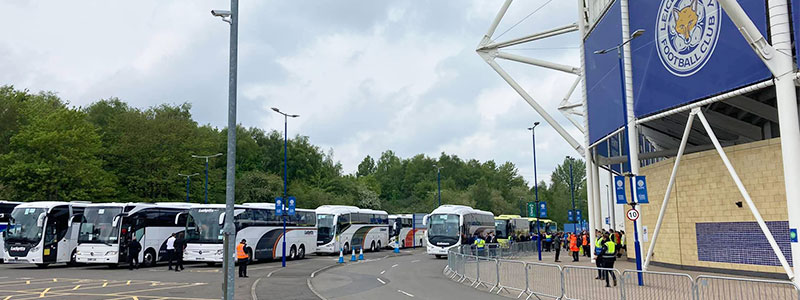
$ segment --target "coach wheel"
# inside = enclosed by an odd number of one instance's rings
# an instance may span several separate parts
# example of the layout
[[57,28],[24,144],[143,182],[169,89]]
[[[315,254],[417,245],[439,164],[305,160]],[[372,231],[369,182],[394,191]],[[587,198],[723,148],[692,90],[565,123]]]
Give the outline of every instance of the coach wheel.
[[215,267],[216,265],[216,263],[214,262],[207,262],[207,264],[206,262],[207,266],[211,267]]
[[304,245],[301,245],[299,249],[298,256],[299,259],[303,259],[305,256],[305,249]]
[[296,258],[297,252],[296,247],[293,245],[290,250],[289,256],[289,260],[290,259],[292,260]]
[[380,240],[379,242],[378,240],[377,245],[376,251],[381,251],[382,247]]
[[435,255],[436,259],[441,259],[442,257],[442,255]]
[[376,251],[375,248],[375,242],[373,242],[375,241],[371,242],[370,249],[371,252],[375,252]]
[[145,266],[151,267],[150,266],[155,266],[155,251],[151,248],[144,252],[143,258],[141,263]]
[[77,248],[75,251],[74,249],[71,255],[70,260],[67,264],[69,266],[73,266],[77,265]]

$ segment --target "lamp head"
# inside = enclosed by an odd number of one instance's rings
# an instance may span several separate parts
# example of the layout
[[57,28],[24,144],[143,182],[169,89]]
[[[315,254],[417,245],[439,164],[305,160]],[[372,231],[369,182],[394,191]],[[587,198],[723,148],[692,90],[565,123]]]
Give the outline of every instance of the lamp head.
[[646,31],[643,29],[639,29],[635,31],[634,31],[632,35],[631,34],[631,39],[633,39],[642,35]]
[[280,113],[280,110],[278,108],[274,107],[271,108],[271,109],[276,112]]
[[299,115],[295,115],[297,114],[293,115],[289,115],[289,117],[295,118],[299,117]]

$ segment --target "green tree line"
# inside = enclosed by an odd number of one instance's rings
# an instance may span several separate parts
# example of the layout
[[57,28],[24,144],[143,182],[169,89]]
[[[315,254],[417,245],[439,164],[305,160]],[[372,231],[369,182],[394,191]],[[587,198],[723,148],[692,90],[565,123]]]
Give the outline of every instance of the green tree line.
[[[226,129],[199,124],[190,116],[191,104],[170,105],[164,104],[144,109],[133,107],[118,98],[103,99],[84,107],[72,107],[52,92],[32,93],[4,85],[0,90],[0,199],[23,201],[162,202],[167,201],[185,201],[185,178],[177,175],[197,173],[191,180],[190,201],[196,203],[204,202],[204,161],[191,155],[224,154],[209,160],[209,178],[208,199],[209,203],[225,203]],[[385,210],[391,213],[414,212],[429,212],[438,206],[437,167],[441,168],[441,204],[463,204],[500,214],[527,214],[526,203],[534,199],[533,187],[526,183],[513,163],[464,159],[444,152],[437,158],[421,154],[408,158],[399,157],[389,149],[377,157],[365,157],[354,174],[345,174],[340,163],[334,159],[333,150],[326,151],[312,144],[307,136],[298,136],[288,139],[288,193],[296,197],[300,207],[314,208],[326,204],[338,204]],[[237,126],[236,202],[269,202],[283,194],[283,132]],[[571,208],[569,188],[569,160],[565,159],[553,172],[550,183],[541,182],[538,186],[540,200],[548,202],[550,218],[562,223],[566,222],[566,210]],[[586,210],[585,166],[581,160],[572,160],[575,187],[576,207]]]

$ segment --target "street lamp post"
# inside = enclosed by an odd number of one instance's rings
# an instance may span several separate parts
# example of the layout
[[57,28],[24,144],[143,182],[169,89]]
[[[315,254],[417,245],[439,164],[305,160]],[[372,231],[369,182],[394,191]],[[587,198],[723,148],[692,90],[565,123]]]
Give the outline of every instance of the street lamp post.
[[188,175],[179,173],[178,176],[186,177],[186,201],[187,203],[190,202],[190,178],[193,176],[199,175],[199,173],[195,173],[191,174]]
[[538,186],[538,182],[536,162],[536,154],[535,129],[541,122],[534,122],[533,126],[528,128],[532,134],[533,163],[534,183],[534,190],[536,210],[536,221],[535,226],[536,230],[538,255],[538,260],[541,261],[542,260],[541,247],[541,238],[539,226],[539,222],[540,214],[539,209]]
[[437,168],[437,177],[438,195],[438,206],[441,206],[441,181],[440,170],[445,167],[439,167],[436,165],[433,166],[436,168]]
[[573,230],[574,234],[577,234],[578,230],[577,223],[578,225],[579,220],[577,220],[577,211],[575,205],[574,189],[573,168],[573,162],[571,157],[567,155],[568,162],[569,162],[570,188],[572,207],[573,213],[573,217],[574,225]]
[[[595,51],[594,54],[604,54],[616,50],[618,57],[618,61],[620,73],[622,104],[624,127],[625,136],[629,136],[631,123],[627,122],[628,118],[625,84],[624,67],[622,55],[622,47],[636,38],[642,35],[645,31],[644,29],[637,29],[629,38],[618,45],[607,49]],[[638,229],[638,220],[633,220],[635,243],[634,243],[637,271],[642,271],[641,250]],[[625,174],[629,177],[631,200],[630,204],[633,209],[636,209],[637,202],[635,197],[634,180],[634,176],[637,174]],[[642,272],[638,272],[638,284],[643,286],[643,277]],[[631,166],[631,153],[626,156],[628,165]],[[625,138],[625,144],[627,145],[629,141]]]
[[[285,127],[284,134],[285,132],[284,145],[284,155],[283,190],[283,203],[286,203],[287,199],[287,174],[288,170],[287,163],[288,158],[287,154],[288,128],[288,117],[296,118],[300,115],[293,115],[282,112],[277,108],[273,107],[272,110],[284,116],[285,122]],[[285,204],[282,205],[285,207],[278,208],[277,206],[276,209],[281,209],[282,213],[283,227],[283,236],[286,237],[286,215]],[[284,237],[282,244],[283,253],[282,256],[282,267],[286,267],[286,241]]]
[[226,202],[223,232],[224,248],[224,283],[223,287],[225,300],[233,300],[235,287],[233,274],[234,272],[234,256],[232,255],[235,251],[235,227],[233,222],[234,210],[236,147],[236,110],[238,39],[238,0],[231,0],[231,4],[230,11],[222,10],[211,10],[213,16],[222,18],[222,20],[230,25],[229,49],[229,76],[228,99],[227,150],[226,175]]
[[205,186],[204,190],[205,194],[204,201],[205,204],[208,204],[208,166],[209,158],[212,158],[217,157],[223,155],[222,153],[216,153],[218,154],[210,155],[192,155],[193,158],[198,158],[205,159]]

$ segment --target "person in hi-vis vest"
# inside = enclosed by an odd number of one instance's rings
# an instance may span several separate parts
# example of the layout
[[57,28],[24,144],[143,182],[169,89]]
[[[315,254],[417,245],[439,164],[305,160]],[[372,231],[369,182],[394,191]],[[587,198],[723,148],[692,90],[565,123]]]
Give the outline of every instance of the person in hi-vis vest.
[[243,239],[237,246],[236,250],[238,263],[239,263],[239,277],[247,278],[247,266],[249,259],[249,255],[245,252],[246,245],[246,241],[247,240]]

